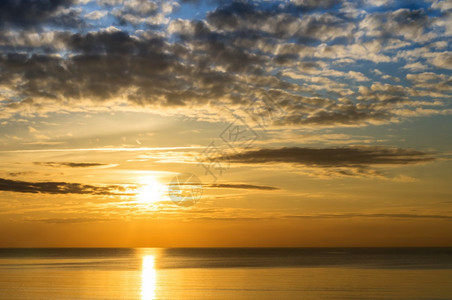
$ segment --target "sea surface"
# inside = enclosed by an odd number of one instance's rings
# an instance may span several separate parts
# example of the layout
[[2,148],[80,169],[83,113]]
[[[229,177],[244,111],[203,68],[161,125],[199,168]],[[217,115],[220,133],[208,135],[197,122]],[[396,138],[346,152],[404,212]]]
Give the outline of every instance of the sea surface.
[[0,249],[0,299],[193,299],[452,299],[452,248],[169,248],[144,248],[44,249]]

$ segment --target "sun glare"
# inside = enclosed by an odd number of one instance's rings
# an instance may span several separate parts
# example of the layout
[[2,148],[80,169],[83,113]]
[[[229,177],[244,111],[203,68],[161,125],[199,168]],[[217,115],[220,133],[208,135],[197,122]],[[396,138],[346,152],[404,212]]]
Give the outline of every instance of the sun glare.
[[165,193],[165,185],[161,184],[156,178],[151,176],[148,176],[141,179],[139,183],[143,185],[138,191],[137,200],[142,203],[155,203],[163,200]]

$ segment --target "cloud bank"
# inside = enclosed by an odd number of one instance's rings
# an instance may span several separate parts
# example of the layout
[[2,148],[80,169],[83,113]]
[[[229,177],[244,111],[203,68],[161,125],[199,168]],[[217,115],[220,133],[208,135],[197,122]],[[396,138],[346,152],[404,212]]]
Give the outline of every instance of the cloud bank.
[[[392,122],[411,117],[450,113],[452,55],[450,41],[452,30],[450,23],[451,8],[446,1],[418,1],[414,4],[406,1],[246,1],[208,2],[198,15],[182,17],[181,12],[198,1],[116,1],[106,0],[90,1],[19,1],[3,1],[0,5],[0,119],[18,115],[45,115],[50,112],[70,112],[96,110],[147,110],[165,114],[177,112],[190,116],[206,119],[222,105],[236,109],[268,94],[287,112],[285,118],[274,122],[281,126],[357,126]],[[420,71],[431,74],[431,80],[419,81]]]

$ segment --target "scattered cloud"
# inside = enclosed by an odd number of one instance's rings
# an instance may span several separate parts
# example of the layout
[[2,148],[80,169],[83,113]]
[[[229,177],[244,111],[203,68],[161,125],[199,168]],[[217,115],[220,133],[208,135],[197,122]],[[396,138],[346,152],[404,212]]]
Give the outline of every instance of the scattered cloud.
[[[451,68],[448,18],[450,11],[445,2],[437,1],[411,6],[402,1],[298,1],[267,2],[211,1],[200,15],[180,19],[176,13],[189,3],[185,1],[93,1],[88,8],[83,1],[58,0],[51,2],[17,1],[3,1],[0,7],[0,78],[1,84],[0,119],[17,114],[46,116],[51,112],[76,112],[94,110],[147,110],[164,114],[177,113],[211,122],[221,103],[235,109],[267,93],[288,112],[286,119],[275,122],[280,126],[360,126],[393,122],[424,114],[416,114],[413,107],[424,107],[428,101],[433,104],[441,91],[443,97],[450,97],[450,91],[414,86],[400,80],[410,72],[428,69],[445,74]],[[401,85],[386,84],[383,89],[375,90],[371,86],[378,86],[375,75]],[[437,114],[446,111],[440,104],[428,109]],[[368,88],[373,94],[362,94],[361,86]],[[401,107],[414,113],[399,114]],[[393,64],[394,68],[383,68],[381,63]],[[389,71],[397,68],[402,73],[396,75]],[[404,89],[404,95],[396,95],[399,88]],[[441,15],[433,13],[434,9],[442,11]],[[372,6],[385,7],[376,10]]]

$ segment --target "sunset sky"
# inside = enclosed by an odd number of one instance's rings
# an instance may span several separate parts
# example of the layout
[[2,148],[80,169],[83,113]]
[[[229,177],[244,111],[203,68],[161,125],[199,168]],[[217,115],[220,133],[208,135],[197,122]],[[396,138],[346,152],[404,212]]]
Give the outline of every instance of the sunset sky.
[[[282,246],[452,246],[452,1],[340,0],[230,1],[90,0],[6,0],[0,2],[0,247],[147,247]],[[199,194],[176,201],[174,187]],[[178,187],[177,179],[193,178]]]

